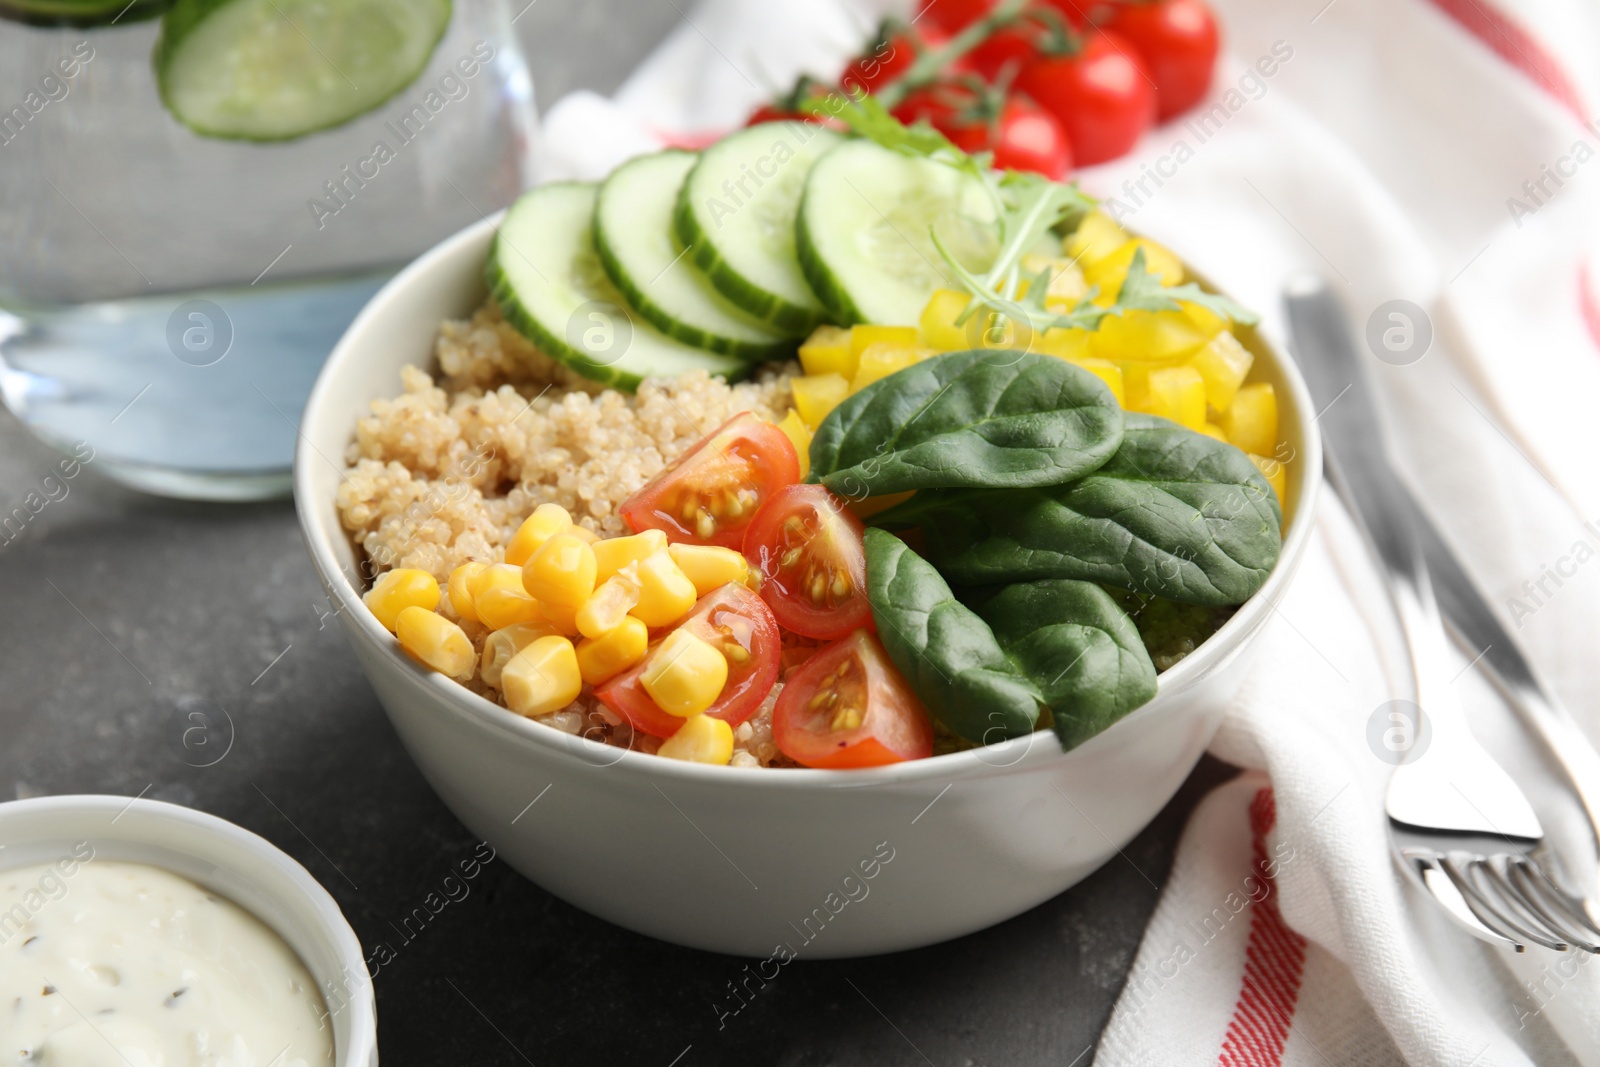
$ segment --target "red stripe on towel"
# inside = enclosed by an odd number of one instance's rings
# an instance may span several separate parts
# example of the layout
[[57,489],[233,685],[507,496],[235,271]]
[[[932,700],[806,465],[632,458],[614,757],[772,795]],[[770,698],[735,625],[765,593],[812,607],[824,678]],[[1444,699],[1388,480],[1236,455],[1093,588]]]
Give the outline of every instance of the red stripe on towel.
[[1582,124],[1588,122],[1578,91],[1561,66],[1538,42],[1532,35],[1507,16],[1493,8],[1484,0],[1431,0],[1436,6],[1513,67],[1527,76]]
[[1280,1064],[1302,983],[1307,941],[1285,925],[1278,907],[1275,886],[1267,853],[1266,838],[1275,825],[1275,802],[1270,787],[1257,791],[1250,808],[1254,870],[1267,887],[1261,899],[1251,904],[1251,923],[1239,995],[1222,1044],[1217,1067],[1276,1067]]

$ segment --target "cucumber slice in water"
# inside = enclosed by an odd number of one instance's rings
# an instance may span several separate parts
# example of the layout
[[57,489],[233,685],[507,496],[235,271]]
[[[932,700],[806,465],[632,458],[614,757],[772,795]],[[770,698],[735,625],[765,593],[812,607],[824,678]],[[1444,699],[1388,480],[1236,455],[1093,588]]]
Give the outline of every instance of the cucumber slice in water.
[[678,238],[714,285],[726,298],[786,331],[805,336],[826,318],[827,312],[804,278],[795,252],[795,220],[807,176],[817,159],[844,139],[839,133],[805,121],[766,122],[729,135],[704,151],[681,188],[674,218]]
[[291,139],[344,123],[381,105],[420,75],[451,18],[450,0],[180,0],[165,15],[153,59],[161,98],[175,118],[198,133],[211,137],[268,141]]
[[662,335],[637,316],[631,315],[598,261],[591,236],[597,186],[587,183],[552,183],[527,192],[511,207],[502,223],[485,268],[486,281],[507,320],[543,352],[595,380],[631,391],[646,377],[671,377],[697,368],[733,379],[748,373],[752,366],[743,360],[694,348]]
[[794,334],[786,335],[746,312],[720,294],[675,241],[671,219],[679,188],[696,161],[695,153],[671,150],[634,159],[622,165],[601,185],[595,213],[595,245],[607,273],[635,310],[663,333],[697,347],[753,360],[777,359],[792,354],[796,346]]
[[838,324],[916,325],[934,289],[961,287],[930,239],[930,228],[936,227],[941,242],[967,270],[984,271],[998,253],[998,231],[993,205],[978,180],[939,162],[902,155],[868,140],[850,140],[825,154],[813,167],[807,179],[796,225],[796,251],[807,281]]

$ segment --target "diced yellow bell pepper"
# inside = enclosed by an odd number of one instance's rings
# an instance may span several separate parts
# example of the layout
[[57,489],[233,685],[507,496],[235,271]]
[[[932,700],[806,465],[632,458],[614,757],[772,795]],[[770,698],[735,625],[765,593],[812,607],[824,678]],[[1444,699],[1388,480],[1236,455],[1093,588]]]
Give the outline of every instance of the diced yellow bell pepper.
[[676,622],[689,612],[698,598],[695,586],[674,561],[668,551],[662,550],[631,566],[640,588],[640,599],[630,613],[652,628],[663,627]]
[[1183,362],[1197,352],[1208,340],[1182,312],[1131,310],[1123,313],[1105,316],[1089,337],[1090,352],[1095,356],[1117,362],[1130,361],[1144,361],[1158,365]]
[[379,575],[362,599],[383,627],[394,632],[400,613],[407,607],[418,606],[430,611],[437,607],[440,599],[440,589],[437,581],[429,572],[415,568],[396,568]]
[[1254,362],[1252,354],[1239,343],[1232,333],[1225,330],[1218,333],[1189,360],[1188,365],[1195,368],[1205,381],[1207,403],[1211,409],[1219,413],[1227,411]]
[[1247,452],[1268,457],[1275,453],[1278,439],[1278,412],[1274,388],[1270,383],[1258,382],[1240,387],[1222,420],[1221,425],[1230,442]]
[[968,337],[968,322],[957,326],[956,321],[965,310],[972,299],[969,293],[947,289],[940,289],[935,291],[922,312],[920,319],[920,333],[922,343],[934,349],[942,351],[958,351],[971,347]]
[[1036,254],[1027,254],[1022,257],[1020,264],[1021,272],[1031,280],[1025,283],[1019,295],[1025,295],[1032,278],[1044,270],[1050,271],[1045,299],[1045,305],[1048,310],[1063,312],[1070,310],[1087,295],[1088,285],[1081,267],[1070,259],[1048,257]]
[[1207,421],[1201,429],[1201,432],[1216,439],[1228,444],[1227,436],[1220,426],[1213,422]]
[[1096,263],[1110,255],[1129,240],[1129,234],[1121,226],[1104,213],[1095,210],[1084,217],[1075,231],[1063,240],[1063,249],[1067,256],[1083,267]]
[[526,716],[540,716],[562,709],[575,700],[582,691],[583,681],[572,642],[563,636],[551,635],[536,639],[514,655],[502,671],[500,688],[511,711]]
[[791,389],[795,409],[803,421],[814,430],[830,411],[849,395],[850,381],[838,374],[828,374],[803,376],[791,379]]
[[827,324],[816,328],[799,349],[799,358],[806,374],[813,375],[836,373],[847,378],[853,376],[855,368],[854,357],[850,349],[850,330]]
[[1068,361],[1096,375],[1108,386],[1119,406],[1125,406],[1125,390],[1123,373],[1120,367],[1106,360],[1090,357]]
[[1181,260],[1165,247],[1143,237],[1129,240],[1105,257],[1083,267],[1085,280],[1098,289],[1096,302],[1107,306],[1116,299],[1137,251],[1143,248],[1146,270],[1157,277],[1163,286],[1176,286],[1184,281],[1184,272]]
[[525,564],[545,541],[555,534],[571,530],[573,523],[569,513],[558,504],[546,503],[538,506],[519,527],[505,548],[505,562],[517,566]]
[[803,482],[808,475],[810,468],[809,449],[813,434],[810,429],[800,417],[796,410],[792,409],[777,424],[794,446],[799,463],[800,478]]
[[918,328],[906,326],[856,325],[850,329],[850,352],[858,360],[868,347],[877,344],[885,344],[902,348],[915,348],[919,342]]
[[598,638],[588,638],[578,643],[575,652],[583,681],[592,686],[597,686],[642,661],[648,650],[648,629],[640,620],[627,616],[621,623]]
[[1186,301],[1179,301],[1184,313],[1205,336],[1212,337],[1228,327],[1230,320],[1200,305]]
[[596,561],[596,583],[602,583],[626,566],[667,547],[668,542],[665,533],[659,530],[648,529],[634,535],[603,539],[592,546]]
[[475,660],[475,651],[470,640],[459,626],[433,611],[414,605],[402,610],[397,618],[395,632],[402,649],[425,666],[453,678],[470,678]]
[[861,352],[855,378],[851,381],[850,392],[854,394],[872,383],[889,376],[914,364],[929,355],[933,354],[932,350],[915,347],[903,347],[897,344],[881,342],[870,345]]
[[466,621],[481,622],[472,600],[471,583],[488,565],[478,561],[470,561],[455,568],[449,576],[447,588],[449,600],[458,617]]
[[1205,383],[1199,372],[1191,366],[1156,368],[1149,373],[1148,392],[1140,410],[1170,419],[1193,430],[1202,430],[1205,424]]
[[671,715],[686,718],[703,713],[721,694],[728,678],[728,663],[722,652],[686,628],[679,628],[668,635],[654,651],[639,677],[640,684],[660,709]]
[[1061,328],[1057,327],[1034,335],[1029,350],[1038,354],[1053,356],[1071,361],[1081,360],[1090,356],[1089,344],[1090,332],[1085,330]]
[[662,742],[656,754],[664,757],[713,765],[727,765],[731,760],[733,749],[733,729],[727,722],[704,714],[689,718],[670,738]]
[[1250,458],[1270,483],[1277,497],[1281,508],[1285,504],[1287,479],[1285,463],[1274,458],[1269,458],[1256,454],[1250,454]]
[[1123,375],[1124,398],[1122,407],[1126,410],[1143,410],[1148,398],[1151,364],[1143,361],[1125,361],[1117,364]]
[[750,564],[741,553],[729,548],[717,546],[704,546],[679,543],[669,546],[668,551],[673,560],[694,585],[698,596],[702,597],[730,582],[746,584],[750,574]]

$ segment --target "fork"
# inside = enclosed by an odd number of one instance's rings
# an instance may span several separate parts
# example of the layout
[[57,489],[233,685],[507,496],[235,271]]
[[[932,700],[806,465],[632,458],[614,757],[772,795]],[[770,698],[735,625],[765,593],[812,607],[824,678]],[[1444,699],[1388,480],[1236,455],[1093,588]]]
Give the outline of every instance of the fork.
[[1521,789],[1472,735],[1453,689],[1446,638],[1414,516],[1416,506],[1391,464],[1376,401],[1339,301],[1318,277],[1306,276],[1292,280],[1284,296],[1297,358],[1312,390],[1336,488],[1349,506],[1383,572],[1407,646],[1415,680],[1415,705],[1405,724],[1411,728],[1384,798],[1392,853],[1409,879],[1440,904],[1454,921],[1479,938],[1523,951],[1529,943],[1561,952],[1574,948],[1600,953],[1600,931],[1583,903],[1558,886],[1546,872],[1547,852],[1542,825]]

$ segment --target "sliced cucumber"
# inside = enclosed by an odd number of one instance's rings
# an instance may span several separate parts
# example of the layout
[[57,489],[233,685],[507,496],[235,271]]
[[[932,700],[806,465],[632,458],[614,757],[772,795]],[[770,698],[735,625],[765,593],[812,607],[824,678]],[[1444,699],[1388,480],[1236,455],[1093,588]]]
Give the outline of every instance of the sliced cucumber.
[[687,344],[752,360],[777,359],[794,353],[795,336],[779,332],[722,296],[676,242],[671,221],[678,190],[696,161],[695,153],[667,151],[631,160],[615,170],[601,186],[595,213],[595,245],[606,271],[634,309],[664,333]]
[[62,25],[88,28],[94,26],[129,23],[159,15],[168,6],[169,0],[81,0],[0,0],[0,19],[8,19],[41,26]]
[[826,319],[826,309],[807,284],[795,253],[795,220],[808,172],[820,156],[843,140],[839,133],[805,121],[766,122],[732,134],[705,150],[680,189],[674,220],[677,237],[714,285],[726,298],[783,330],[804,336]]
[[525,193],[510,209],[500,227],[485,268],[486,281],[507,320],[543,352],[595,380],[631,391],[646,377],[672,377],[697,368],[733,379],[748,373],[752,366],[743,360],[690,347],[664,336],[629,311],[598,261],[591,236],[597,186],[586,183],[552,183]]
[[409,85],[424,69],[451,17],[452,0],[179,0],[165,16],[153,59],[161,98],[175,118],[198,133],[212,137],[268,141],[290,139],[344,123],[375,108]]
[[905,156],[866,140],[850,140],[826,153],[813,167],[808,177],[797,218],[796,251],[807,281],[838,324],[916,325],[934,289],[959,286],[929,236],[935,225],[941,242],[967,270],[984,271],[998,252],[998,231],[993,205],[978,180],[939,162]]

